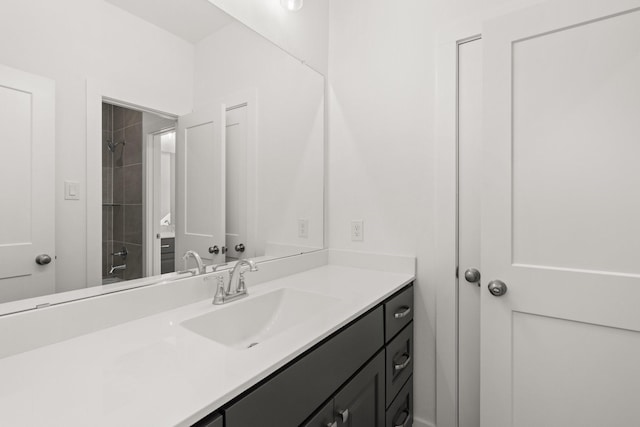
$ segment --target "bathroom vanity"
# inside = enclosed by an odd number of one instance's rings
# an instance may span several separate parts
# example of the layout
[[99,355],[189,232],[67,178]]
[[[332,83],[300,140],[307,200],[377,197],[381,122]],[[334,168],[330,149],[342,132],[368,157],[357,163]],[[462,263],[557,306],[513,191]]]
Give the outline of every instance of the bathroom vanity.
[[[85,426],[89,420],[93,426],[220,426],[300,426],[411,426],[412,419],[413,323],[413,271],[378,271],[355,264],[351,266],[327,263],[296,270],[297,274],[275,274],[277,262],[260,264],[260,272],[247,274],[249,297],[219,306],[211,305],[218,273],[192,277],[163,285],[172,291],[206,288],[206,299],[140,317],[51,344],[12,354],[0,359],[0,424],[16,426],[48,425]],[[145,299],[148,306],[163,306],[168,290],[156,291],[153,286],[131,291],[130,296],[118,295],[93,298],[91,310],[85,300],[37,310],[62,313],[40,328],[64,328],[66,313],[84,312],[83,322],[100,322],[99,299],[118,298],[125,303],[106,305],[114,312],[125,312],[128,301]],[[16,326],[32,313],[13,314],[12,323],[0,318],[3,327]],[[325,252],[308,257],[328,257]]]

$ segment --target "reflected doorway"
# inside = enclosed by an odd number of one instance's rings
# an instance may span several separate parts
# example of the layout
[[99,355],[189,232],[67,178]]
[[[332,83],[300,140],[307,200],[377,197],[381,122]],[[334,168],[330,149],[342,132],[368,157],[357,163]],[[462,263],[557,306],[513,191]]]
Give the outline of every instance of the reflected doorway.
[[[156,250],[160,251],[160,238],[156,239],[157,244],[150,239],[150,227],[154,217],[161,215],[155,199],[156,186],[159,193],[163,182],[154,180],[155,161],[154,157],[162,158],[162,140],[158,140],[157,148],[148,143],[152,135],[175,133],[175,119],[110,101],[102,103],[102,284],[106,284],[146,277],[154,274],[152,255]],[[166,220],[170,224],[172,216],[170,210],[165,214]],[[174,179],[170,174],[168,180]],[[169,193],[172,187],[169,183]]]

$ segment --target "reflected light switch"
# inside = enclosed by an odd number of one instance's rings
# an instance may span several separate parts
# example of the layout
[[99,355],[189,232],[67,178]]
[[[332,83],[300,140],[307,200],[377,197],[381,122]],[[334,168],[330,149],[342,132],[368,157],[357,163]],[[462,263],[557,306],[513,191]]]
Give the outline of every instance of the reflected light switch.
[[65,200],[80,200],[79,187],[79,182],[71,181],[65,181]]

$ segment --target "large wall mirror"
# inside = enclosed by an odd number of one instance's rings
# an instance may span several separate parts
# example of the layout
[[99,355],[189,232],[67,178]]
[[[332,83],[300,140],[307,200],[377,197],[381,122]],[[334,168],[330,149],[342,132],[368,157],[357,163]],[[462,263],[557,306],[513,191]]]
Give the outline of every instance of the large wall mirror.
[[197,251],[207,265],[228,265],[241,258],[265,260],[323,249],[324,144],[325,77],[205,0],[150,2],[146,0],[37,0],[28,2],[9,0],[0,16],[0,123],[1,130],[0,186],[3,200],[0,216],[0,313],[32,308],[28,304],[64,301],[101,293],[146,283],[152,278],[168,278],[196,265],[182,260],[186,250]]

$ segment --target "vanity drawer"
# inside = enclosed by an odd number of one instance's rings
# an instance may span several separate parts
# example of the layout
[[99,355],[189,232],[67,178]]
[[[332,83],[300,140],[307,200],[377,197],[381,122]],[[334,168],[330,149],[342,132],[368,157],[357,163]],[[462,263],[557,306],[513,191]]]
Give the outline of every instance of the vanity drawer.
[[396,398],[386,412],[386,427],[410,427],[413,423],[413,378],[411,376],[404,385]]
[[174,254],[175,252],[175,238],[162,238],[161,241],[161,254]]
[[413,284],[407,288],[394,296],[384,304],[385,316],[385,342],[388,342],[413,319],[414,306],[413,289]]
[[281,426],[298,426],[317,408],[330,397],[374,354],[384,346],[383,329],[383,307],[378,307],[327,340],[284,369],[241,397],[225,409],[225,427]]
[[408,326],[399,333],[386,347],[386,396],[387,408],[390,404],[411,375],[413,371],[413,321]]

